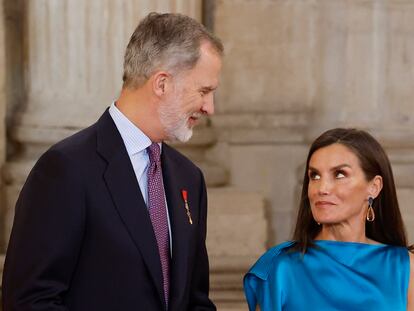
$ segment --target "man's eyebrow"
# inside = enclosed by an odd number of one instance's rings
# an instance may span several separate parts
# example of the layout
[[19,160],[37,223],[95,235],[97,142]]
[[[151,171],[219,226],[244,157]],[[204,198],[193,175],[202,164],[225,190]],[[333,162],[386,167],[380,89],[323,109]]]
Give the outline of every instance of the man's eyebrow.
[[201,87],[200,90],[201,91],[208,92],[213,91],[218,87],[208,86],[203,86],[205,87]]

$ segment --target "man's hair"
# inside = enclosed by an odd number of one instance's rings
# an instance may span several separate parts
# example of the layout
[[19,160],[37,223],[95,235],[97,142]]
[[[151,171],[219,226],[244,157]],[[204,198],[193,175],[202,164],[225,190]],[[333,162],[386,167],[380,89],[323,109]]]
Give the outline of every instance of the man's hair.
[[223,53],[223,46],[220,39],[207,30],[202,24],[190,17],[180,14],[167,13],[167,14],[150,13],[139,24],[132,35],[125,52],[124,63],[123,88],[136,88],[144,84],[153,73],[158,70],[164,70],[174,72],[193,68],[197,62],[200,56],[200,46],[202,42],[209,42],[213,49],[221,56]]

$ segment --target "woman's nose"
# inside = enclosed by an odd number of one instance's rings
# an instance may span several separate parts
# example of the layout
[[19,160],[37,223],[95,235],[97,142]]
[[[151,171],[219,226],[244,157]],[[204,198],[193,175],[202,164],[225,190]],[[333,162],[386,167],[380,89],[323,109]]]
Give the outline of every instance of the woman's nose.
[[318,193],[321,195],[326,195],[330,193],[332,186],[330,181],[322,178],[319,183]]

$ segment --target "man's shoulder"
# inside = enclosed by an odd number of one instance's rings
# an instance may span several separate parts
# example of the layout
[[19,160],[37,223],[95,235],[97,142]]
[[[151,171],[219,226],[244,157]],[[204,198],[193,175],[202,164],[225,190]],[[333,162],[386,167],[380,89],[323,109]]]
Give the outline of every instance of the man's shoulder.
[[63,139],[55,144],[51,146],[48,152],[58,152],[66,154],[79,154],[79,152],[82,152],[92,148],[96,149],[96,123],[75,133]]
[[52,145],[40,158],[38,162],[47,159],[62,159],[66,164],[70,162],[78,167],[84,166],[86,164],[96,163],[98,141],[99,132],[101,132],[101,140],[109,140],[108,144],[112,146],[111,138],[105,137],[113,133],[113,129],[116,126],[112,126],[109,121],[111,120],[107,109],[100,118],[94,123],[85,128],[78,131]]
[[85,159],[90,159],[92,154],[92,148],[90,147],[94,145],[94,128],[91,126],[76,133],[60,141],[53,145],[40,156],[33,168],[34,171],[49,171],[54,170],[56,173],[66,171],[68,174],[70,170],[78,170],[85,166]]
[[106,137],[106,136],[114,134],[116,128],[111,118],[107,109],[100,117],[96,122],[83,129],[80,130],[51,146],[49,150],[54,151],[59,151],[65,153],[72,154],[70,153],[78,154],[90,150],[94,151],[96,150],[99,132],[101,132],[101,140],[111,140],[113,137]]

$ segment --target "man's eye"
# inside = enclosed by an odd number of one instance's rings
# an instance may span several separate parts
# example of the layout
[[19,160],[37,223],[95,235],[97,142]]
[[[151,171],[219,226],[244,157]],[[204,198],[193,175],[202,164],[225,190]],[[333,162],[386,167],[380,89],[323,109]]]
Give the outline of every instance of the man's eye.
[[215,89],[205,88],[207,89],[203,89],[199,91],[199,92],[201,96],[205,96],[215,91],[213,90]]

